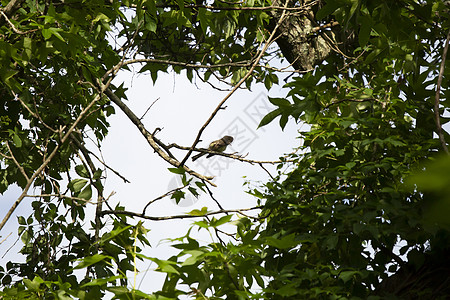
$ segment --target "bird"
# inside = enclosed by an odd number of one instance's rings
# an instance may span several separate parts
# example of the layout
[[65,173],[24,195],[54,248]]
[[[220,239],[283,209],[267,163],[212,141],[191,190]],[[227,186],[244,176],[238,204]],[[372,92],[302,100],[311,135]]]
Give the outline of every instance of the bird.
[[[211,142],[208,148],[208,150],[219,152],[221,152],[225,151],[225,150],[229,144],[231,144],[234,139],[232,136],[225,136],[220,139],[212,142]],[[194,161],[206,154],[208,154],[207,159],[216,154],[210,153],[200,153],[192,157],[192,161]]]

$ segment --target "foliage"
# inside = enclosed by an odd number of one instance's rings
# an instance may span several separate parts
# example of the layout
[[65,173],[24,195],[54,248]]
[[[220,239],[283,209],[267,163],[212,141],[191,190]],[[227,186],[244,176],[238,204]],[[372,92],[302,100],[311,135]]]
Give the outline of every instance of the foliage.
[[[280,116],[280,126],[284,127],[290,118],[310,124],[312,129],[301,133],[303,144],[300,153],[285,157],[296,161],[295,168],[284,180],[282,174],[265,185],[265,192],[254,191],[264,204],[261,223],[265,224],[251,242],[259,248],[244,249],[250,243],[242,238],[227,249],[241,248],[240,255],[253,255],[260,258],[269,284],[256,281],[263,294],[242,294],[239,287],[235,287],[234,296],[276,299],[333,298],[373,298],[385,296],[395,290],[380,290],[380,282],[388,281],[389,274],[398,272],[408,264],[415,269],[422,267],[427,255],[434,253],[440,258],[449,246],[448,223],[444,219],[449,211],[448,203],[443,202],[445,195],[443,182],[448,182],[448,169],[439,160],[426,175],[409,177],[423,168],[422,161],[435,158],[442,148],[434,118],[435,90],[446,36],[449,29],[448,8],[441,3],[379,3],[353,1],[353,5],[344,6],[341,2],[328,1],[318,14],[324,17],[331,13],[343,26],[359,29],[358,44],[352,58],[344,60],[338,55],[331,56],[313,72],[293,78],[287,85],[289,92],[286,98],[269,99],[277,108],[261,121],[260,127]],[[397,296],[420,295],[426,298],[446,297],[447,289],[414,290],[417,282],[401,283],[410,290]],[[442,74],[443,91],[440,95],[439,116],[447,107],[449,71],[447,67]],[[234,279],[252,276],[242,269]],[[440,276],[446,277],[445,272],[435,277],[437,288]],[[430,180],[437,183],[433,187],[426,183]],[[215,295],[216,289],[211,285],[211,293]],[[240,257],[232,261],[239,265]],[[436,206],[443,211],[437,215]],[[253,281],[249,280],[246,286],[251,286]],[[413,185],[404,185],[407,180]],[[441,117],[444,124],[448,119]]]
[[[355,1],[350,6],[338,6],[336,1],[328,1],[321,10],[334,15],[340,24],[359,29],[359,46],[353,54],[356,58],[346,63],[332,57],[312,73],[296,78],[290,84],[289,99],[271,99],[272,103],[279,107],[262,121],[262,126],[280,115],[280,126],[284,126],[289,117],[311,124],[311,130],[302,133],[304,154],[291,156],[297,161],[295,170],[283,181],[280,177],[266,185],[264,213],[269,214],[266,229],[261,232],[261,238],[290,239],[294,241],[288,248],[269,245],[264,263],[269,275],[273,277],[268,290],[270,298],[366,297],[392,292],[378,290],[379,283],[405,265],[404,258],[419,269],[427,251],[438,252],[449,247],[448,226],[425,219],[430,203],[442,201],[425,192],[430,190],[422,187],[424,179],[417,178],[419,190],[404,185],[406,179],[421,168],[421,161],[434,158],[441,149],[441,143],[433,132],[437,132],[434,116],[435,91],[445,38],[449,29],[448,8],[437,2],[417,3]],[[440,116],[447,106],[448,79],[444,91],[440,96]],[[447,67],[442,75],[444,83],[450,74]],[[430,290],[426,297],[437,297]],[[410,289],[411,296],[418,291]],[[394,251],[401,244],[399,252]]]
[[[449,211],[448,198],[442,190],[448,189],[448,159],[437,156],[447,147],[448,133],[440,130],[439,122],[445,124],[444,112],[448,107],[450,74],[448,61],[441,67],[446,37],[450,29],[449,8],[443,1],[344,1],[338,0],[289,2],[289,12],[305,18],[313,16],[318,29],[309,36],[326,35],[334,51],[311,72],[293,73],[286,86],[289,90],[287,97],[268,99],[277,108],[261,120],[260,127],[279,117],[282,129],[289,120],[311,124],[310,130],[300,133],[303,143],[297,153],[284,156],[278,170],[293,162],[295,168],[288,174],[281,173],[259,190],[250,191],[263,207],[259,218],[209,217],[207,209],[192,212],[191,216],[200,218],[193,227],[216,234],[217,241],[201,246],[189,233],[171,242],[180,253],[167,260],[146,257],[140,252],[150,244],[145,236],[147,230],[140,221],[131,226],[124,207],[110,208],[103,193],[104,167],[93,162],[92,153],[84,146],[88,131],[93,132],[99,145],[109,130],[107,117],[115,112],[114,103],[133,121],[159,155],[174,166],[170,171],[183,175],[183,185],[192,193],[205,190],[207,179],[184,166],[170,152],[168,146],[150,134],[124,103],[126,89],[110,84],[117,72],[137,63],[157,82],[159,72],[186,70],[186,76],[192,81],[194,74],[206,82],[211,76],[233,85],[244,79],[247,87],[262,81],[268,89],[278,82],[276,68],[268,67],[271,59],[281,53],[258,55],[262,44],[266,43],[283,18],[274,13],[285,3],[258,1],[46,1],[17,0],[1,2],[0,38],[0,117],[0,193],[15,183],[23,189],[17,206],[32,187],[39,192],[32,203],[33,215],[18,218],[26,263],[9,262],[0,268],[1,296],[6,299],[100,299],[110,292],[118,299],[175,299],[185,294],[198,299],[238,299],[371,298],[384,297],[393,291],[379,288],[391,273],[400,273],[405,266],[422,267],[428,255],[449,250],[448,222],[443,215]],[[134,273],[137,259],[154,261],[167,278],[161,290],[149,295],[130,286],[126,273]],[[413,282],[408,293],[419,293],[425,298],[443,296],[448,289],[415,290]],[[93,199],[97,200],[96,219],[86,226],[86,205]],[[230,241],[221,240],[219,226],[235,224],[236,232]],[[344,49],[339,48],[347,33],[356,35]],[[167,193],[179,200],[185,193],[178,189]],[[104,231],[107,213],[112,224]],[[442,90],[436,95],[435,89],[440,79]],[[187,173],[201,181],[188,180]],[[423,163],[438,160],[434,166]]]

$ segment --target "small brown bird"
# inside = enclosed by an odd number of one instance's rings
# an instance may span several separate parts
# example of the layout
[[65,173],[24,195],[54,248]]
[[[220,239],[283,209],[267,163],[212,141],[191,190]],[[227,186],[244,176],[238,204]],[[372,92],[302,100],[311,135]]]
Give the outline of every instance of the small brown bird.
[[[228,145],[231,144],[234,139],[232,136],[224,136],[224,137],[218,140],[211,142],[208,148],[208,150],[219,152],[221,152],[225,151]],[[207,157],[208,158],[214,155],[215,154],[209,153],[200,153],[192,157],[192,161],[194,161],[206,154],[208,154]]]

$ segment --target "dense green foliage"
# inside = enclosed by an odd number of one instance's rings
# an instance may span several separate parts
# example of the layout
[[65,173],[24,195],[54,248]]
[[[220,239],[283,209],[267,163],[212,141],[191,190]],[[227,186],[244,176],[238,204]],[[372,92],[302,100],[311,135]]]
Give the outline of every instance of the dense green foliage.
[[[15,183],[23,189],[19,203],[32,187],[39,191],[32,205],[34,214],[18,218],[26,263],[9,262],[0,267],[1,295],[6,299],[38,298],[43,299],[101,299],[107,290],[119,299],[173,299],[187,294],[197,299],[359,299],[383,297],[391,293],[401,298],[417,295],[426,299],[436,298],[450,291],[441,283],[448,275],[430,272],[425,266],[433,257],[442,258],[443,269],[448,271],[449,223],[445,216],[450,212],[448,158],[438,156],[447,149],[448,133],[441,129],[449,103],[450,64],[442,54],[450,37],[450,7],[441,1],[389,1],[341,0],[289,2],[287,13],[314,19],[316,28],[308,38],[326,35],[333,51],[310,72],[294,72],[286,85],[289,91],[286,97],[267,99],[277,108],[261,120],[261,127],[279,118],[282,129],[289,120],[309,124],[311,129],[300,133],[303,142],[298,153],[283,157],[278,169],[293,163],[289,174],[279,174],[259,189],[250,191],[263,207],[259,219],[233,218],[236,229],[232,242],[219,240],[208,245],[199,244],[189,233],[172,242],[179,254],[167,260],[142,256],[140,247],[149,246],[143,224],[129,225],[129,218],[119,213],[111,214],[113,228],[108,233],[101,230],[105,223],[102,167],[95,164],[83,141],[91,129],[100,144],[108,130],[108,118],[118,105],[137,126],[142,126],[121,105],[126,89],[110,84],[116,73],[132,64],[142,64],[141,72],[149,72],[154,82],[158,80],[158,72],[185,70],[190,81],[195,75],[206,81],[213,75],[234,85],[243,79],[248,87],[261,81],[269,88],[278,82],[276,69],[267,67],[273,57],[282,57],[280,51],[258,56],[263,45],[271,38],[277,22],[284,22],[283,3],[260,1],[75,1],[24,1],[2,1],[0,21],[0,117],[0,193]],[[135,272],[135,259],[155,261],[168,278],[160,291],[150,295],[127,286],[126,272]],[[139,127],[157,153],[175,167],[172,171],[183,175],[186,188],[203,190],[205,179],[182,166],[163,143]],[[396,291],[388,288],[389,274],[419,270],[433,280],[403,281]],[[212,231],[231,221],[232,215],[214,218],[203,216],[206,211],[195,211],[200,220],[193,226]],[[86,200],[98,199],[96,217],[89,228],[85,227]],[[198,178],[197,184],[188,185],[187,173]]]

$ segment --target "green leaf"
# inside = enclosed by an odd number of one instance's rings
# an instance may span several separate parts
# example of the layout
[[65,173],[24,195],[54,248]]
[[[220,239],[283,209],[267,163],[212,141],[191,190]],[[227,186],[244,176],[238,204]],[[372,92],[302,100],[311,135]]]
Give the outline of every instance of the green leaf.
[[15,146],[19,148],[22,147],[22,141],[19,136],[16,132],[10,129],[8,129],[8,131],[15,145]]
[[295,284],[294,284],[290,283],[292,284],[287,284],[282,287],[282,288],[275,290],[275,293],[283,297],[290,297],[296,295],[298,291],[297,290],[295,287]]
[[92,196],[92,189],[91,185],[88,185],[82,190],[78,196],[80,198],[84,199],[88,201],[91,200]]
[[291,104],[287,99],[283,98],[273,98],[269,97],[269,100],[272,104],[281,108],[282,107],[287,108],[291,106]]
[[280,127],[284,130],[285,127],[289,119],[289,116],[286,114],[282,114],[280,120]]
[[360,6],[360,1],[362,0],[351,0],[349,1],[353,4],[352,5],[350,9],[350,13],[348,19],[352,18],[355,13]]
[[76,267],[75,265],[74,269],[80,269],[85,268],[92,265],[97,263],[101,261],[106,261],[108,264],[111,259],[112,261],[112,257],[110,256],[99,254],[94,254],[96,255],[86,257],[80,260],[80,262]]
[[88,181],[89,180],[83,179],[73,179],[68,185],[71,190],[73,193],[77,193],[81,191],[84,186],[85,186]]
[[339,278],[345,283],[354,278],[356,274],[360,273],[356,271],[344,271],[339,274]]
[[64,38],[60,35],[61,34],[59,33],[64,31],[60,28],[56,28],[52,27],[48,29],[51,34],[55,36],[60,40],[63,42],[65,42]]
[[215,222],[211,222],[211,226],[215,228],[219,226],[227,223],[231,221],[232,215],[227,215],[222,217],[218,220],[213,221]]
[[19,216],[17,217],[18,221],[18,224],[23,225],[27,225],[25,218],[23,216]]
[[85,287],[96,286],[102,286],[108,283],[109,282],[113,282],[117,280],[117,279],[121,279],[124,277],[120,276],[110,276],[112,277],[104,278],[98,278],[94,279],[89,282],[86,283],[80,286],[83,288]]
[[268,124],[274,120],[277,116],[281,115],[281,110],[278,108],[273,111],[269,113],[265,116],[263,118],[260,123],[259,122],[258,128],[262,127]]
[[338,1],[327,1],[324,6],[320,8],[316,14],[316,18],[319,20],[321,20],[326,17],[330,15],[334,12],[340,7],[341,7],[341,3]]
[[205,253],[203,251],[195,250],[189,250],[191,251],[186,251],[185,254],[192,255],[186,259],[181,265],[184,266],[188,266],[197,264],[198,262],[203,260],[203,257]]
[[198,11],[198,18],[203,31],[206,32],[208,29],[210,14],[211,14],[210,12],[205,9],[207,8],[200,7]]
[[48,29],[42,29],[42,32],[41,32],[45,40],[47,40],[52,36],[52,32]]
[[196,181],[195,184],[200,189],[204,192],[206,192],[205,188],[206,184],[200,181]]
[[[148,17],[146,16],[145,28],[151,32],[157,33],[156,32],[157,28],[157,24],[155,20],[151,17]],[[149,2],[151,1],[146,1]]]
[[181,167],[179,168],[168,168],[169,171],[175,174],[181,174],[179,175],[185,174],[185,169]]
[[207,207],[203,207],[201,210],[195,209],[187,213],[189,215],[198,216],[202,216],[208,213],[208,209]]
[[274,247],[281,249],[288,249],[294,247],[298,245],[298,243],[295,239],[295,234],[290,234],[285,236],[280,239],[273,237],[266,237],[267,244]]
[[94,173],[93,176],[93,180],[97,180],[100,179],[101,176],[103,172],[101,169],[97,169]]
[[184,191],[178,190],[176,191],[172,194],[171,199],[175,199],[177,205],[181,200],[182,199],[184,199],[185,195]]
[[99,242],[100,245],[105,243],[113,239],[120,234],[125,231],[132,227],[132,225],[128,225],[126,226],[117,228],[104,234],[101,238]]
[[369,40],[372,29],[373,24],[372,19],[368,16],[361,16],[359,21],[361,25],[358,37],[359,45],[364,48],[367,44]]
[[75,165],[75,170],[78,175],[84,178],[90,178],[90,175],[88,171],[85,167],[84,165],[77,165],[76,167]]
[[39,291],[40,286],[44,281],[39,276],[35,276],[32,282],[30,279],[24,278],[23,281],[26,287],[30,290],[35,291]]
[[177,263],[173,261],[165,260],[161,260],[156,258],[152,258],[152,262],[153,261],[158,264],[158,268],[155,270],[157,271],[165,273],[169,273],[180,274],[174,267]]

